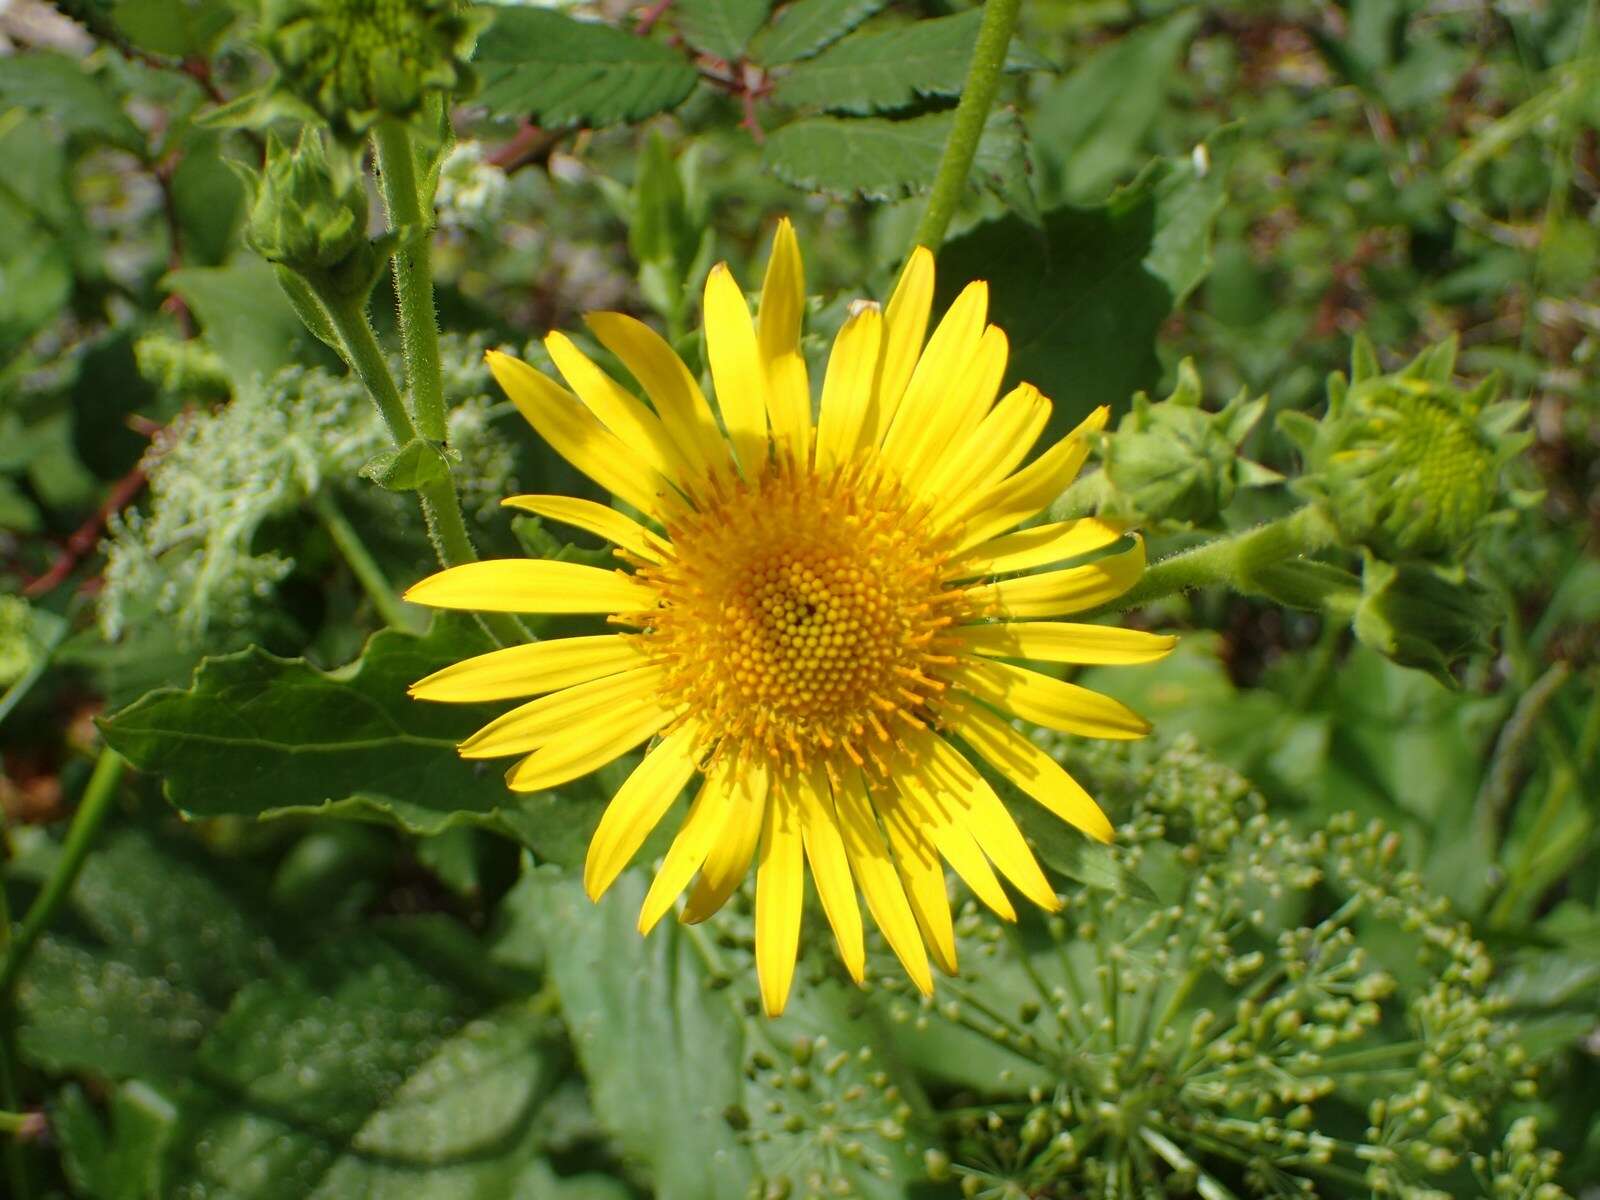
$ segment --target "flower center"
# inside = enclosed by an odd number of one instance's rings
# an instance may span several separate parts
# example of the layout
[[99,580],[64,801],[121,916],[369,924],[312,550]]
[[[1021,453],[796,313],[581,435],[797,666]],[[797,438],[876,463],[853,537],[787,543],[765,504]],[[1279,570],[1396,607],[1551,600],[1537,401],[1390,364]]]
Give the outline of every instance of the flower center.
[[858,467],[825,476],[791,465],[771,465],[755,482],[724,483],[668,525],[674,556],[662,565],[645,564],[640,570],[662,593],[663,607],[637,617],[648,633],[646,642],[669,667],[668,686],[675,699],[708,719],[708,734],[725,751],[761,754],[777,766],[848,760],[884,770],[901,735],[930,723],[929,705],[945,687],[939,669],[954,662],[943,632],[965,612],[961,596],[942,587],[940,569],[946,555],[896,483]]

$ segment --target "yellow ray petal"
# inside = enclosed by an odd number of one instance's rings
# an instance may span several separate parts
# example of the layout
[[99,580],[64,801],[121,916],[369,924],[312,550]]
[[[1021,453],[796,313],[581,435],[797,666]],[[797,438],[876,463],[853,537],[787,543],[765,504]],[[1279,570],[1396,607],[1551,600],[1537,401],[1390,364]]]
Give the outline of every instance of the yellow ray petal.
[[1060,908],[1060,902],[1004,803],[962,753],[943,738],[931,735],[924,742],[931,761],[931,772],[947,790],[945,794],[961,807],[965,823],[983,852],[1018,890],[1046,911],[1053,912]]
[[1083,518],[1032,527],[994,538],[976,546],[953,561],[945,572],[945,579],[959,579],[1012,573],[1058,562],[1103,548],[1117,541],[1127,530],[1129,523],[1098,518]]
[[438,702],[467,703],[483,702],[551,692],[645,665],[649,661],[637,635],[612,634],[583,637],[560,638],[513,646],[457,662],[413,684],[407,689],[413,698]]
[[652,736],[674,719],[672,712],[648,704],[636,707],[620,706],[607,714],[607,720],[579,723],[560,738],[540,748],[508,771],[506,784],[514,792],[531,792],[549,789],[587,774],[628,752]]
[[650,398],[666,430],[680,450],[702,473],[729,464],[728,445],[717,426],[716,420],[695,378],[669,344],[656,331],[629,315],[611,312],[594,312],[584,317],[597,339],[621,361]]
[[865,953],[862,922],[834,801],[826,774],[819,769],[814,769],[797,781],[801,828],[805,852],[824,912],[833,930],[841,958],[852,979],[859,984],[864,979]]
[[711,768],[643,901],[638,922],[638,931],[646,935],[670,908],[704,862],[715,842],[723,835],[734,795],[729,769],[735,761],[732,756],[724,755]]
[[818,471],[828,471],[848,462],[864,443],[863,430],[871,431],[875,425],[873,381],[883,332],[883,319],[877,305],[867,303],[849,317],[837,336],[831,351],[823,384],[815,456]]
[[736,771],[725,826],[710,850],[679,919],[684,924],[697,924],[719,910],[747,873],[766,818],[769,783],[768,773],[759,762],[743,762]]
[[502,505],[525,511],[589,532],[652,562],[662,562],[671,546],[667,542],[618,510],[587,500],[568,496],[531,494],[508,497],[501,501]]
[[1110,842],[1114,832],[1108,819],[1088,793],[1046,752],[999,717],[980,706],[952,701],[945,708],[949,727],[992,766],[1049,811],[1101,842]]
[[561,614],[630,612],[655,607],[658,599],[654,588],[623,572],[574,563],[534,559],[501,559],[469,563],[446,569],[416,583],[403,595],[407,601],[437,608],[523,613]]
[[933,987],[926,951],[914,916],[858,771],[847,768],[833,794],[840,819],[842,838],[855,877],[873,919],[914,984],[924,996],[932,994]]
[[704,293],[704,333],[717,402],[739,462],[747,478],[754,478],[766,463],[768,450],[766,380],[755,329],[743,295],[726,264],[721,262],[709,272]]
[[783,217],[775,234],[759,305],[758,341],[761,357],[766,370],[768,411],[775,444],[787,451],[798,464],[809,460],[811,431],[811,401],[805,361],[800,350],[805,291],[802,259],[791,221]]
[[1006,921],[1016,921],[1016,913],[967,823],[957,819],[950,799],[920,766],[908,764],[896,774],[895,783],[899,789],[907,820],[921,823],[939,852],[978,899]]
[[879,446],[888,430],[921,353],[932,303],[934,280],[934,256],[926,247],[918,246],[911,253],[886,308],[884,330],[874,388],[876,403],[873,408],[874,427],[863,431],[866,445]]
[[604,426],[563,388],[525,362],[494,350],[485,354],[492,373],[523,416],[555,451],[597,484],[639,510],[656,517],[662,516],[661,494],[670,486],[651,466]]
[[461,743],[457,750],[463,758],[492,758],[527,753],[580,725],[606,725],[614,719],[618,707],[648,705],[654,707],[658,690],[666,674],[665,668],[653,664],[571,686],[514,708],[481,728]]
[[1145,568],[1145,551],[1142,539],[1137,539],[1132,549],[1077,567],[1031,575],[1024,575],[967,588],[964,593],[976,612],[987,615],[1014,619],[1058,616],[1085,611],[1115,599],[1136,583]]
[[1052,405],[1030,384],[1021,384],[1005,396],[966,439],[958,439],[930,473],[924,485],[924,494],[936,498],[936,511],[944,512],[963,506],[973,493],[985,491],[1024,459],[1048,422]]
[[952,304],[935,329],[919,359],[882,444],[883,458],[908,479],[911,466],[932,430],[947,430],[970,397],[960,395],[953,387],[967,374],[984,334],[989,289],[984,281],[969,283]]
[[589,844],[584,871],[584,888],[590,899],[597,899],[609,888],[677,798],[695,770],[700,729],[694,722],[685,722],[649,751],[609,802]]
[[1024,668],[993,660],[965,659],[949,673],[953,683],[987,703],[1035,724],[1081,736],[1124,741],[1148,735],[1151,726],[1125,705],[1103,694]]
[[670,439],[659,418],[640,401],[598,366],[562,333],[552,332],[545,339],[546,350],[568,384],[594,416],[664,478],[681,486],[697,473],[693,465]]
[[984,656],[1089,665],[1135,665],[1156,661],[1168,654],[1176,644],[1177,637],[1109,626],[1048,621],[1014,621],[957,627],[949,632],[961,640],[967,650]]
[[988,326],[970,359],[954,384],[949,386],[946,400],[931,417],[903,474],[910,485],[923,495],[928,495],[928,481],[954,451],[970,437],[993,407],[1004,376],[1008,357],[1008,338],[998,326]]
[[942,863],[932,842],[915,823],[908,820],[899,796],[874,796],[874,805],[883,821],[906,896],[927,949],[938,967],[947,974],[954,975],[958,969],[955,941]]
[[794,779],[775,779],[769,800],[767,819],[762,831],[757,872],[755,926],[757,975],[765,1013],[771,1018],[782,1014],[790,991],[796,962],[804,894],[804,873],[800,820]]
[[1079,471],[1089,452],[1089,442],[1084,429],[1096,421],[1102,427],[1109,410],[1102,408],[1083,425],[1048,449],[1031,463],[974,498],[964,507],[950,510],[949,516],[965,519],[957,547],[958,553],[987,541],[1038,513],[1065,491]]

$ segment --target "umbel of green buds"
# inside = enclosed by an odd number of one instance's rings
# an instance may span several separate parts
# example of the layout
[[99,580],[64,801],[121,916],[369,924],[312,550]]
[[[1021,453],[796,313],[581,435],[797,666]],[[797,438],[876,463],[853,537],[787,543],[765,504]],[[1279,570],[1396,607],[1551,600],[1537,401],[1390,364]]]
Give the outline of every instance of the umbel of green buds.
[[245,233],[250,246],[269,261],[301,273],[337,271],[369,246],[366,234],[368,199],[361,178],[352,167],[341,171],[330,158],[320,131],[306,126],[293,150],[273,134],[269,134],[264,171],[255,181],[255,196]]
[[341,137],[358,138],[385,116],[405,120],[416,114],[430,93],[452,94],[471,90],[473,79],[468,63],[483,19],[456,0],[264,0],[262,42],[280,70],[281,86],[322,116]]
[[1237,489],[1281,482],[1280,474],[1240,457],[1240,445],[1266,409],[1266,397],[1249,400],[1244,390],[1219,412],[1209,412],[1201,407],[1201,383],[1192,359],[1180,363],[1176,388],[1166,400],[1154,403],[1142,392],[1134,397],[1132,411],[1123,418],[1115,432],[1103,436],[1101,444],[1105,482],[1111,486],[1097,506],[1102,514],[1145,522],[1166,521],[1206,525],[1231,503]]
[[1469,391],[1452,385],[1457,345],[1455,338],[1426,350],[1398,373],[1382,373],[1370,342],[1356,340],[1350,380],[1337,373],[1328,380],[1329,411],[1319,422],[1299,413],[1282,413],[1279,425],[1304,453],[1306,471],[1295,486],[1302,494],[1322,505],[1346,544],[1362,546],[1387,559],[1420,558],[1456,559],[1488,521],[1510,513],[1502,504],[1501,469],[1531,442],[1531,434],[1519,431],[1527,405],[1498,401],[1500,379],[1493,375]]

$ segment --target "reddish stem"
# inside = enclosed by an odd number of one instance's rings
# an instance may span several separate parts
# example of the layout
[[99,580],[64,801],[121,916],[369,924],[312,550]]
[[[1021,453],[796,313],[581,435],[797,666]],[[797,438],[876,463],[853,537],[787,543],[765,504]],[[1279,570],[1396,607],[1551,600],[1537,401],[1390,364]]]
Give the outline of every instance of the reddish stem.
[[112,515],[127,506],[145,486],[147,478],[142,464],[136,466],[114,484],[106,498],[93,515],[69,536],[60,555],[47,571],[23,588],[23,596],[34,598],[48,593],[65,581],[77,565],[95,546],[106,523]]

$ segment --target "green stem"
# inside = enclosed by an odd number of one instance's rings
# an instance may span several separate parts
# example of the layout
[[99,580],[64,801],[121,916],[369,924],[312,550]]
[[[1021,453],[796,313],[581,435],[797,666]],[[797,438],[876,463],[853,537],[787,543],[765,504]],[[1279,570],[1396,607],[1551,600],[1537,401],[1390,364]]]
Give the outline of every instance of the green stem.
[[396,444],[404,445],[418,436],[366,314],[364,302],[351,298],[333,298],[323,294],[322,302],[339,340],[345,360],[360,379],[375,403]]
[[[477,561],[477,555],[467,530],[452,479],[445,477],[422,485],[418,491],[431,541],[441,565],[449,567]],[[477,613],[477,619],[492,638],[503,646],[517,644],[528,640],[528,635],[517,617],[506,613]]]
[[941,244],[962,194],[998,89],[1022,0],[986,0],[970,66],[926,208],[916,231],[915,243],[936,251]]
[[1264,577],[1270,575],[1273,568],[1328,546],[1331,536],[1326,520],[1313,506],[1305,506],[1286,516],[1232,535],[1223,537],[1169,557],[1148,568],[1134,587],[1096,612],[1119,611],[1134,608],[1181,592],[1212,585],[1225,585],[1245,593],[1261,592]]
[[33,1113],[6,1111],[0,1110],[0,1134],[8,1134],[12,1135],[31,1132],[39,1127],[39,1116]]
[[428,197],[426,214],[417,174],[413,142],[407,125],[389,119],[376,126],[374,134],[381,188],[391,229],[402,238],[393,256],[393,272],[402,344],[416,425],[426,439],[438,443],[446,440],[445,406],[431,264],[432,205]]
[[115,751],[106,748],[101,751],[67,835],[60,857],[51,876],[31,905],[24,919],[7,945],[4,960],[0,964],[0,1003],[8,1003],[12,989],[35,944],[71,889],[115,798],[125,762]]
[[407,607],[400,599],[390,582],[335,501],[330,491],[325,488],[316,493],[312,500],[312,508],[381,618],[389,627],[414,632],[420,631],[421,624],[414,610]]

